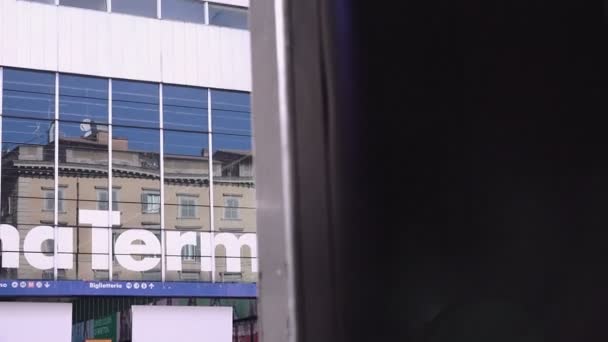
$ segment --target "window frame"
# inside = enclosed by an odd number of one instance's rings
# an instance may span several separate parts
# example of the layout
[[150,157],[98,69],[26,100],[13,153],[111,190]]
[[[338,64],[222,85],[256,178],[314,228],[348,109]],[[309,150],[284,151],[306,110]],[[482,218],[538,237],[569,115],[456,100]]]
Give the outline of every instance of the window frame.
[[[143,214],[160,214],[162,202],[161,201],[160,191],[152,191],[146,190],[141,193],[141,199],[142,209],[141,209]],[[148,197],[150,196],[154,196],[158,198],[158,202],[156,203],[152,203],[147,201]],[[150,211],[149,206],[156,204],[157,208],[155,210],[151,210]]]
[[[177,219],[198,219],[197,196],[181,195],[177,195],[178,203],[178,212]],[[184,209],[188,208],[189,211],[191,207],[192,212],[192,216],[184,215]],[[185,201],[192,201],[192,204],[184,204]]]
[[[224,209],[222,218],[225,220],[237,221],[241,220],[239,209],[240,205],[239,201],[240,197],[238,196],[228,195],[224,195]],[[235,201],[236,205],[237,206],[230,205],[230,201]],[[233,215],[228,215],[229,211],[234,213],[234,217],[229,217]]]
[[[109,210],[108,200],[107,195],[108,197],[108,193],[107,188],[97,188],[96,190],[97,206],[97,210]],[[112,211],[119,211],[118,197],[119,189],[113,187],[112,192]],[[106,199],[104,200],[100,199],[102,193],[106,193]],[[107,206],[104,208],[101,206],[103,205]]]
[[181,257],[183,261],[190,262],[196,262],[199,257],[196,252],[196,250],[198,246],[198,237],[197,240],[197,245],[193,245],[189,244],[183,246],[181,252]]
[[[43,189],[44,195],[43,201],[44,205],[43,206],[42,211],[47,212],[54,212],[55,208],[54,207],[54,189]],[[65,199],[64,188],[60,187],[58,191],[58,209],[59,207],[58,213],[66,213],[65,208]]]

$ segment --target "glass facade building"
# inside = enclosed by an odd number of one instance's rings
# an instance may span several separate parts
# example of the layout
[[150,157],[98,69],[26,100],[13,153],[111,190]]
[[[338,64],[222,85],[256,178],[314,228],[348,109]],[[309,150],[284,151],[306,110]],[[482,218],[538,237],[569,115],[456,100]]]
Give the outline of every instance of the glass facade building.
[[7,279],[190,281],[213,282],[255,282],[257,273],[257,251],[255,213],[255,192],[253,168],[250,95],[244,92],[162,84],[9,68],[2,69],[2,166],[1,175],[2,265],[0,277]]
[[[250,38],[247,28],[249,0],[216,0],[212,2],[181,0],[55,0],[0,0],[0,340],[26,342],[41,340],[83,342],[89,339],[104,339],[116,342],[137,341],[137,327],[143,327],[150,337],[174,330],[170,338],[187,342],[182,333],[206,325],[216,317],[223,323],[215,325],[223,337],[216,342],[256,340],[258,261],[254,163],[252,151]],[[176,317],[188,311],[199,319],[168,319],[167,324],[159,324],[144,315],[160,313]],[[195,340],[212,338],[207,331]],[[57,321],[47,329],[29,329],[46,325]]]

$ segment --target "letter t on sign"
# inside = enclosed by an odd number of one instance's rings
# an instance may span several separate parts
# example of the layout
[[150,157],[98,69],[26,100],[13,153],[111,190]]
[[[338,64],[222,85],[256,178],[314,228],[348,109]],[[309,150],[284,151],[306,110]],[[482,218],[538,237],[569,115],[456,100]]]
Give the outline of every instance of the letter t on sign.
[[[89,210],[81,209],[79,212],[79,224],[88,225],[92,225],[92,239],[91,243],[92,249],[92,269],[97,270],[109,270],[109,247],[111,240],[109,232],[108,213],[107,211],[99,210]],[[120,225],[120,211],[112,211],[111,216],[112,226],[116,225]]]

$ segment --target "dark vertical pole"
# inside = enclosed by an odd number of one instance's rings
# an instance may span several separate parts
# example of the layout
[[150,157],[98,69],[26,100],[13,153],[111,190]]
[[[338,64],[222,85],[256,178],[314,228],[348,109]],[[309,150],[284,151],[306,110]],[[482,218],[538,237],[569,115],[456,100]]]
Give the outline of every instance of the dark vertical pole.
[[256,320],[253,320],[249,322],[250,334],[250,339],[249,337],[250,342],[254,342],[255,341],[254,330],[254,325],[256,324]]

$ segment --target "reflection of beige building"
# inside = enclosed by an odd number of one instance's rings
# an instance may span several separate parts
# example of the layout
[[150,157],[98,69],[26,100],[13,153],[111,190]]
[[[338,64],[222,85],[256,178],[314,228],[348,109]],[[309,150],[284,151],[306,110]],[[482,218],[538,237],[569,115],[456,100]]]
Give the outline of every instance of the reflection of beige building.
[[[244,233],[255,233],[255,192],[252,170],[252,157],[250,151],[216,151],[213,155],[214,193],[213,226],[210,213],[209,158],[207,150],[202,150],[200,156],[164,155],[164,206],[165,228],[171,230],[206,232],[212,231],[233,233],[238,236]],[[99,132],[88,137],[61,138],[59,142],[59,226],[78,227],[74,232],[74,267],[68,270],[60,270],[59,277],[66,279],[108,279],[107,271],[92,271],[91,266],[91,225],[79,224],[79,210],[108,210],[108,204],[108,140],[106,132]],[[22,249],[25,234],[33,227],[43,225],[53,226],[54,185],[53,176],[53,143],[46,145],[20,146],[3,156],[2,222],[15,226],[20,232]],[[160,167],[159,154],[129,150],[129,141],[113,138],[112,165],[113,210],[120,211],[120,224],[113,227],[114,235],[133,228],[147,229],[160,236],[161,219],[160,210]],[[182,271],[166,271],[166,280],[211,281],[211,272],[201,272],[200,241],[198,247],[185,246],[182,250]],[[251,273],[251,252],[248,246],[241,247],[241,272],[226,272],[225,248],[220,245],[215,248],[216,281],[255,281],[256,275]],[[3,269],[1,274],[8,278],[53,278],[53,270],[42,271],[31,268],[21,252],[19,270]],[[113,266],[113,280],[145,279],[160,280],[160,266],[148,272],[134,272],[123,269],[114,257]],[[43,251],[52,252],[52,242],[42,246]]]

